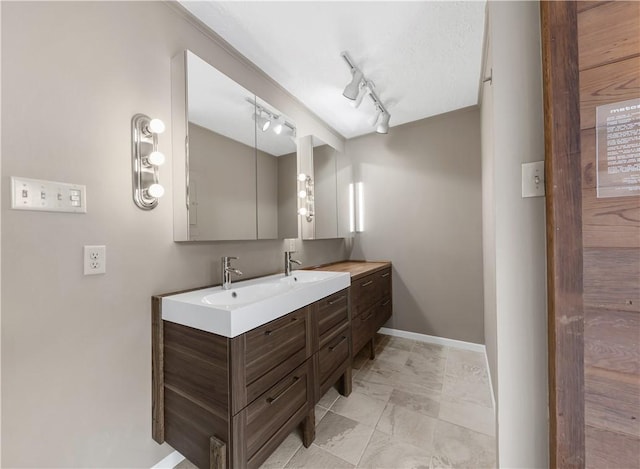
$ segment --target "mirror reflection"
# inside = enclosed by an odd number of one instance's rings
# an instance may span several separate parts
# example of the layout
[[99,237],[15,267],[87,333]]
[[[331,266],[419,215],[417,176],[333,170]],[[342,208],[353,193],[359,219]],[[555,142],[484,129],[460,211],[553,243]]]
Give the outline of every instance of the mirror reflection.
[[297,157],[296,132],[295,126],[290,119],[256,96],[256,133],[257,163],[258,239],[289,238],[298,238],[298,231],[296,209],[296,179]]
[[[353,190],[352,181],[351,166],[345,154],[315,136],[307,136],[299,140],[299,155],[301,172],[311,176],[313,184],[313,217],[301,216],[302,232],[302,239],[325,239],[351,236],[353,231],[351,222],[352,212],[352,198],[349,192]],[[303,182],[299,182],[299,190],[303,190]],[[299,207],[304,205],[301,200]]]
[[[237,240],[291,238],[297,237],[297,219],[295,207],[296,147],[295,136],[296,128],[292,120],[188,50],[172,62],[172,100],[174,112],[185,113],[182,117],[174,115],[174,146],[186,142],[183,151],[174,151],[174,181],[185,179],[184,204],[180,199],[182,194],[176,188],[176,199],[174,203],[174,223],[181,226],[174,226],[174,237],[177,241],[196,240]],[[181,130],[180,120],[185,124]]]

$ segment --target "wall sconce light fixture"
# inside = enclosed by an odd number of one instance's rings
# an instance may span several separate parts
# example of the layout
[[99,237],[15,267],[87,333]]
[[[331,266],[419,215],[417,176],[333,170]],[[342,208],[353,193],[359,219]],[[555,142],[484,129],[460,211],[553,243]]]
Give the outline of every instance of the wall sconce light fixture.
[[375,105],[377,114],[375,121],[373,125],[376,125],[376,133],[387,134],[389,129],[390,114],[374,90],[374,84],[365,77],[363,73],[355,64],[348,52],[344,51],[341,55],[349,67],[352,77],[351,81],[347,85],[344,90],[343,95],[350,100],[355,100],[354,105],[356,108],[360,105],[365,95],[369,96]]
[[298,194],[298,196],[301,200],[300,208],[298,210],[298,214],[305,217],[308,222],[312,222],[314,215],[314,206],[313,183],[312,177],[301,172],[298,176],[298,180],[300,187]]
[[159,198],[163,196],[164,192],[163,186],[159,184],[159,168],[165,161],[165,155],[158,151],[158,134],[164,132],[166,125],[159,119],[152,119],[143,114],[135,114],[131,120],[132,157],[133,200],[138,207],[145,210],[150,210],[157,206]]

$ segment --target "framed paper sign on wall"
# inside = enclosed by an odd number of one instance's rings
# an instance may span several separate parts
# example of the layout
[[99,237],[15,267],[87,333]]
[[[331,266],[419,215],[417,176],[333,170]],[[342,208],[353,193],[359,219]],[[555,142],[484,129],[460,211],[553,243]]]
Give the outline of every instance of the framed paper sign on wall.
[[629,100],[596,107],[596,126],[597,198],[632,196],[640,196],[640,97]]

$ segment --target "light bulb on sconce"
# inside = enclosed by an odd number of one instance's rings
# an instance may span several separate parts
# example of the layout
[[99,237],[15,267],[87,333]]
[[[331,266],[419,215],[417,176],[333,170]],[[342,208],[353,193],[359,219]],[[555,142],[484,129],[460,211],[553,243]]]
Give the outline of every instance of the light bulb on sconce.
[[299,215],[304,216],[306,216],[308,212],[307,208],[303,207],[298,210]]
[[156,118],[150,120],[148,126],[149,131],[156,134],[160,134],[164,132],[165,130],[165,125],[162,120]]
[[301,190],[300,192],[299,190],[298,197],[301,199],[303,199],[307,197],[307,192],[305,190]]
[[160,166],[164,164],[166,159],[164,154],[161,152],[157,151],[153,151],[147,158],[149,164],[156,166]]
[[149,196],[156,198],[159,198],[163,196],[165,191],[162,185],[155,183],[149,186],[147,190]]
[[140,208],[144,210],[150,210],[156,207],[158,203],[158,199],[164,195],[165,190],[159,182],[160,176],[160,166],[166,162],[166,156],[158,150],[158,134],[164,132],[165,126],[161,119],[152,119],[148,116],[143,114],[135,114],[131,120],[132,166],[133,192],[133,201]]
[[307,178],[306,174],[302,173],[301,172],[298,176],[298,181],[303,182],[307,179]]

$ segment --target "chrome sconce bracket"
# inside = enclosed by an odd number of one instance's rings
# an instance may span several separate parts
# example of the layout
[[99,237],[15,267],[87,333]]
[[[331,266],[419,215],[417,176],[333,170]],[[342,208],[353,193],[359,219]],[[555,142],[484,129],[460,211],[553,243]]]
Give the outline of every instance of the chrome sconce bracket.
[[132,117],[131,126],[132,156],[132,168],[133,200],[138,207],[145,210],[150,210],[156,207],[159,199],[164,193],[164,189],[159,183],[159,168],[164,162],[165,158],[163,154],[158,151],[158,135],[164,131],[164,124],[158,119],[152,119],[143,114],[137,114]]
[[303,205],[298,209],[298,214],[306,218],[307,222],[312,223],[314,216],[314,184],[311,176],[301,173],[298,177],[298,182],[304,187],[299,192],[299,198],[303,200]]

